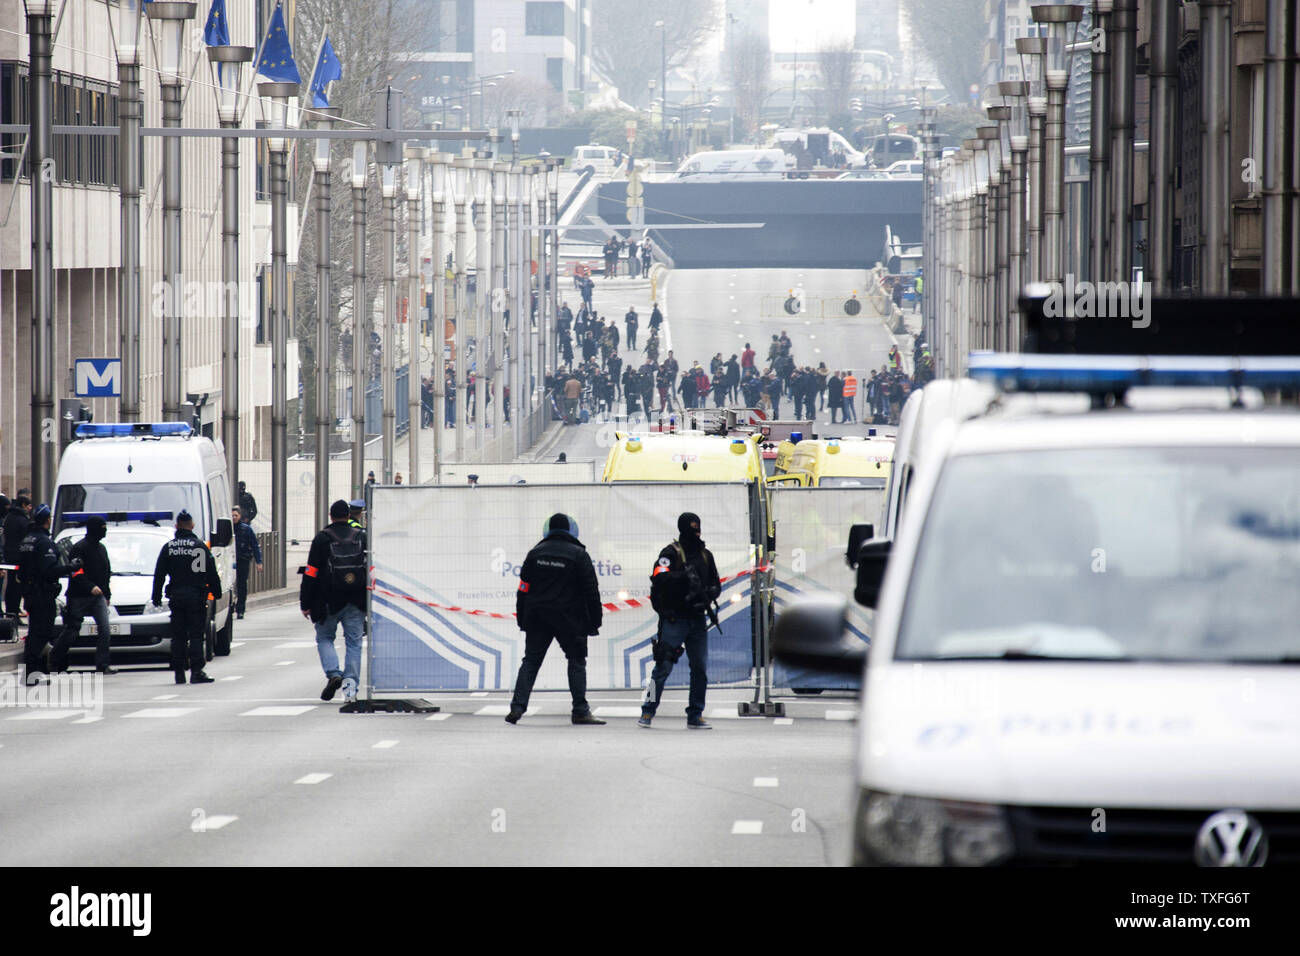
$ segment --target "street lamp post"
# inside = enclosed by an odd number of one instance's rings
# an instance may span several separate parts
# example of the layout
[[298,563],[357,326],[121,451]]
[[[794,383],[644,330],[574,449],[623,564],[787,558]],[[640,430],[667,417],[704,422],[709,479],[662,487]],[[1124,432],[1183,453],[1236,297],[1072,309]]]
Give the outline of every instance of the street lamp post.
[[408,296],[406,337],[408,342],[408,480],[411,485],[420,483],[420,453],[419,440],[423,417],[422,402],[422,368],[419,358],[419,335],[421,258],[420,254],[422,165],[427,152],[424,147],[407,146],[405,150],[406,166],[406,189],[408,228]]
[[[315,464],[315,504],[317,527],[323,527],[329,523],[329,483],[331,406],[329,388],[335,347],[332,333],[331,268],[331,194],[330,139],[317,139],[312,159],[316,202],[316,329]],[[314,112],[317,129],[329,130],[340,113],[339,108],[315,107]]]
[[1114,0],[1093,0],[1092,27],[1100,31],[1104,41],[1099,49],[1091,50],[1089,225],[1090,240],[1089,259],[1089,278],[1095,282],[1103,281],[1108,270],[1111,237],[1110,222],[1110,114],[1112,102],[1110,92],[1111,72],[1109,32]]
[[[287,551],[287,502],[286,467],[288,295],[287,286],[287,139],[273,135],[268,138],[272,214],[271,330],[272,336],[272,433],[271,437],[272,495],[272,526],[277,542],[277,567],[284,572]],[[299,85],[291,82],[265,82],[258,84],[259,95],[271,101],[269,126],[271,130],[284,130],[288,125],[289,99],[299,93]]]
[[1130,281],[1133,261],[1133,202],[1134,168],[1137,0],[1113,0],[1109,49],[1111,78],[1110,87],[1110,114],[1108,120],[1111,142],[1109,198],[1111,207],[1110,261],[1113,280]]
[[[509,417],[516,442],[519,428],[518,416],[511,416],[509,401],[505,396],[505,386],[515,384],[510,377],[513,352],[509,344],[509,330],[505,322],[505,314],[509,306],[506,300],[508,259],[506,214],[506,179],[510,165],[502,160],[491,163],[491,227],[493,255],[492,264],[492,298],[493,326],[492,347],[494,359],[493,392],[494,407],[501,410],[501,417]],[[513,386],[511,399],[517,398],[518,388]],[[518,321],[512,312],[511,321]]]
[[491,309],[491,193],[491,153],[487,150],[474,150],[471,188],[476,220],[476,291],[474,311],[475,371],[474,401],[475,413],[475,427],[474,444],[476,452],[481,455],[485,443],[488,424],[486,396],[487,377],[491,374],[493,361],[490,323]]
[[654,26],[661,30],[661,93],[662,101],[660,130],[661,148],[666,151],[666,121],[667,105],[666,64],[666,21],[662,19],[655,22]]
[[445,354],[446,332],[446,306],[444,237],[446,220],[446,184],[449,156],[441,152],[435,152],[428,155],[426,165],[430,172],[432,210],[431,243],[431,266],[432,306],[430,314],[433,331],[433,371],[434,401],[433,424],[433,482],[438,483],[441,473],[441,437],[445,422],[445,390],[446,368]]
[[[222,438],[231,488],[238,485],[240,443],[239,434],[240,415],[239,338],[240,333],[239,296],[239,138],[232,136],[222,138],[222,275],[223,287],[222,366]],[[251,61],[254,51],[250,46],[208,46],[209,61],[218,66],[219,79],[218,102],[218,118],[222,129],[236,129],[239,124],[239,98],[242,87],[242,65]],[[123,201],[123,263],[124,281],[135,281],[136,304],[138,309],[138,213],[139,183],[137,166],[135,185],[135,267],[133,279],[126,275],[127,234],[125,189]],[[135,134],[138,138],[138,115],[137,111]]]
[[1228,0],[1201,0],[1199,5],[1200,17],[1200,240],[1201,244],[1199,292],[1208,295],[1224,295],[1229,291],[1230,259],[1230,128],[1232,52],[1232,3]]
[[381,229],[384,272],[383,287],[383,330],[381,370],[382,382],[382,446],[384,482],[393,483],[396,434],[396,365],[397,361],[396,336],[396,236],[397,166],[390,163],[381,163],[380,176],[382,211]]
[[467,445],[465,435],[467,416],[468,392],[466,385],[465,347],[468,318],[466,262],[470,213],[470,194],[468,183],[473,160],[462,155],[455,158],[450,176],[451,201],[456,213],[454,261],[455,271],[455,389],[454,406],[457,461],[467,461]]
[[365,481],[366,405],[370,367],[370,324],[369,311],[366,305],[366,189],[368,165],[368,143],[354,142],[351,173],[353,234],[352,305],[353,333],[353,373],[351,411],[353,423],[352,446],[352,475],[353,495],[359,497],[363,494]]
[[1024,283],[1025,171],[1028,145],[1027,124],[1027,99],[1029,84],[1023,81],[1005,81],[998,84],[999,93],[1003,95],[1010,108],[1010,118],[1008,122],[1011,163],[1009,224],[1009,301],[1010,323],[1008,337],[1008,349],[1018,352],[1022,346],[1022,334],[1019,299]]
[[1034,22],[1047,25],[1048,30],[1044,68],[1048,97],[1045,127],[1043,233],[1043,279],[1050,283],[1060,283],[1064,276],[1064,249],[1063,226],[1064,198],[1064,141],[1065,97],[1068,86],[1071,57],[1068,51],[1074,30],[1082,15],[1083,6],[1071,4],[1040,4],[1030,8]]
[[1016,40],[1016,48],[1022,63],[1022,73],[1029,88],[1026,101],[1028,117],[1027,166],[1027,189],[1028,201],[1026,247],[1026,270],[1025,281],[1036,282],[1043,280],[1042,249],[1043,217],[1044,208],[1043,195],[1043,137],[1047,105],[1043,76],[1043,61],[1046,49],[1046,37],[1023,37]]
[[991,106],[987,109],[988,117],[996,122],[995,131],[998,137],[991,142],[990,188],[996,190],[996,208],[994,213],[993,244],[995,258],[994,269],[994,318],[992,347],[999,351],[1007,350],[1008,333],[1009,265],[1009,226],[1008,221],[1011,162],[1009,135],[1010,106]]
[[[121,200],[120,220],[119,325],[122,377],[119,417],[124,422],[138,421],[140,416],[140,332],[141,310],[140,265],[140,203],[141,180],[140,133],[142,117],[139,50],[143,25],[142,0],[119,0],[116,21],[110,17],[118,68],[118,112],[119,116],[118,155],[119,189]],[[230,471],[231,483],[237,482],[237,471]],[[237,75],[238,66],[228,68]]]
[[[163,197],[162,264],[166,293],[164,301],[162,362],[162,416],[165,421],[181,421],[183,356],[182,349],[182,319],[183,295],[181,217],[182,190],[181,141],[178,136],[166,136],[162,145]],[[163,128],[179,128],[181,123],[185,49],[185,24],[194,17],[196,4],[192,2],[166,2],[155,0],[145,7],[146,14],[160,35],[155,35],[159,61]]]

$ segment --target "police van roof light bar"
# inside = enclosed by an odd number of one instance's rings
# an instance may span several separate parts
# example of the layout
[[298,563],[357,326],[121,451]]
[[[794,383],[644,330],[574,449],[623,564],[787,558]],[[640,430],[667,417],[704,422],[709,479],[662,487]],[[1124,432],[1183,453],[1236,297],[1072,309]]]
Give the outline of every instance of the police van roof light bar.
[[1211,357],[1207,356],[1127,356],[972,352],[969,361],[969,373],[972,378],[989,382],[1005,392],[1052,392],[1121,393],[1131,387],[1158,386],[1162,387],[1275,388],[1295,389],[1300,386],[1300,356]]
[[173,519],[174,513],[170,511],[107,511],[103,512],[64,512],[61,516],[61,521],[65,524],[83,524],[92,517],[98,517],[108,522],[117,523],[130,521],[153,522],[169,521]]
[[190,424],[179,422],[164,422],[160,423],[83,423],[76,428],[75,437],[79,439],[122,437],[159,438],[164,437],[190,437],[193,433]]

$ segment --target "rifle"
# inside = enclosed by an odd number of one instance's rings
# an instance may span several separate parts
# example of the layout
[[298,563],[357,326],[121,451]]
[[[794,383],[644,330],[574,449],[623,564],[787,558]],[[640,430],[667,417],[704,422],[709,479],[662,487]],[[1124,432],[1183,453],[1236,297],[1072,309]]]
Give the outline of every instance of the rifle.
[[716,598],[706,606],[706,612],[713,627],[717,629],[720,635],[723,635],[719,618],[719,611]]

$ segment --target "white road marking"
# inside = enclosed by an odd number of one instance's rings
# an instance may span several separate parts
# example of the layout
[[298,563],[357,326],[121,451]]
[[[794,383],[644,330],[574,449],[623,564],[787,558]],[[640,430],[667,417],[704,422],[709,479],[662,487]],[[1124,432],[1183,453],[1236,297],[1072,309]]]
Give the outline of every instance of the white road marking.
[[451,713],[442,712],[433,714],[426,718],[427,720],[434,721],[439,721],[449,719],[452,715]]
[[296,649],[313,648],[317,646],[316,641],[294,641],[275,645],[274,649]]
[[857,710],[827,710],[825,713],[825,720],[853,721],[857,716]]
[[314,710],[314,706],[308,705],[306,706],[263,706],[241,713],[240,716],[268,717],[289,717],[298,716]]
[[381,740],[372,746],[372,749],[390,749],[396,746],[400,742],[396,740]]
[[124,715],[127,718],[175,718],[185,716],[197,712],[200,708],[195,707],[191,708],[147,708]]
[[7,718],[11,720],[55,720],[67,718],[76,715],[83,715],[87,712],[80,710],[70,710],[38,709]]
[[307,774],[294,781],[295,784],[302,785],[313,785],[318,784],[331,777],[333,774],[317,772]]
[[245,646],[246,642],[242,641],[234,642],[230,645],[231,649],[239,648],[240,647]]
[[180,695],[176,694],[165,694],[153,697],[152,699],[158,701],[163,701],[175,699]]
[[775,718],[772,724],[786,726],[794,724],[794,718],[785,717],[780,718]]
[[223,828],[239,819],[236,815],[206,815],[202,821],[202,828],[197,832],[204,832]]
[[484,691],[478,692],[471,692],[469,696],[475,698],[485,697],[488,696],[488,692]]
[[[510,709],[509,705],[494,705],[487,705],[476,711],[476,716],[505,716],[509,713]],[[527,709],[524,716],[535,716],[543,712],[541,709],[534,706]]]
[[775,777],[755,777],[753,781],[753,786],[757,788],[774,788],[779,786],[779,779]]
[[737,709],[734,705],[730,707],[720,707],[709,710],[706,716],[710,719],[741,719]]
[[731,833],[734,835],[761,835],[763,826],[763,822],[758,820],[738,820],[733,823]]
[[104,720],[103,716],[99,715],[87,714],[87,715],[71,722],[75,724],[88,724]]
[[236,681],[242,679],[242,675],[233,675],[220,678],[219,677],[219,681],[223,682]]
[[601,706],[593,709],[593,714],[598,717],[615,717],[620,718],[639,717],[641,713],[641,708],[637,707],[615,706]]
[[277,662],[275,666],[289,666],[294,664],[296,662],[290,660],[283,661]]

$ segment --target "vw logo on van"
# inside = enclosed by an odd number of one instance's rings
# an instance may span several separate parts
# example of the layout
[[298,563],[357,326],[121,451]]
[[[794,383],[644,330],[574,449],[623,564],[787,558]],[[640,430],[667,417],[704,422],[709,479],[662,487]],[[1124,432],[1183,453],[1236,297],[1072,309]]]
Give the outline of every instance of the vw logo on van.
[[1264,865],[1268,854],[1268,841],[1263,826],[1254,817],[1242,810],[1233,809],[1220,811],[1210,816],[1202,825],[1196,837],[1195,858],[1197,865],[1204,867],[1258,867]]

